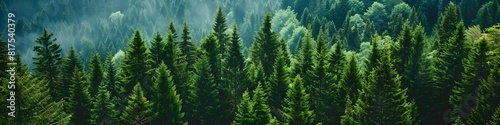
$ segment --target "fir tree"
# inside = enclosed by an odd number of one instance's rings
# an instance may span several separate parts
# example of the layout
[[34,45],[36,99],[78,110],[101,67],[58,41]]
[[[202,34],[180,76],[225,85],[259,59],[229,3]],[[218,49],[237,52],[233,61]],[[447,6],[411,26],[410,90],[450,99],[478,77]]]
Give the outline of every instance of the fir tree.
[[[346,103],[345,111],[343,115],[341,116],[341,120],[340,124],[343,125],[360,125],[359,121],[356,120],[359,118],[356,118],[356,107],[353,105],[351,100],[349,99],[347,99],[345,105]],[[350,98],[348,94],[346,98]]]
[[68,55],[64,58],[63,59],[61,67],[61,75],[59,79],[61,80],[59,85],[57,87],[60,92],[59,99],[67,97],[70,95],[70,88],[71,82],[73,75],[74,71],[78,69],[78,70],[82,71],[83,69],[83,67],[80,60],[73,47],[71,47]]
[[272,74],[274,62],[276,59],[276,51],[279,46],[276,33],[271,29],[271,22],[272,18],[270,13],[267,13],[263,21],[262,27],[260,32],[258,32],[254,39],[254,43],[252,45],[250,49],[252,63],[261,63],[262,67],[263,67],[265,76],[268,77]]
[[125,56],[122,60],[120,67],[121,67],[120,78],[121,85],[124,89],[124,93],[120,93],[124,96],[129,96],[133,89],[135,84],[140,83],[146,85],[148,80],[147,75],[148,75],[147,71],[149,70],[148,66],[147,61],[148,54],[146,53],[147,49],[144,41],[139,30],[135,30],[134,34],[130,40],[129,39],[128,46],[130,46],[126,49]]
[[156,71],[156,76],[154,77],[155,81],[154,80],[155,89],[157,93],[155,102],[156,106],[155,106],[158,113],[156,124],[163,124],[180,125],[184,124],[183,118],[185,114],[181,111],[182,107],[182,101],[177,93],[177,91],[172,79],[170,72],[167,67],[164,63],[161,63],[159,67]]
[[152,68],[157,68],[161,62],[164,56],[162,52],[164,51],[162,51],[164,43],[163,42],[163,38],[160,34],[159,32],[156,32],[154,36],[153,35],[153,40],[151,42],[150,52],[151,54],[151,58],[153,62],[153,64]]
[[238,103],[241,99],[240,98],[243,92],[246,88],[247,87],[245,83],[246,71],[244,61],[244,56],[241,51],[241,42],[240,35],[237,31],[237,27],[235,23],[233,27],[233,32],[231,36],[231,44],[227,44],[230,45],[228,49],[228,56],[225,61],[225,72],[224,76],[227,80],[228,86],[228,96],[230,100],[227,100],[233,105],[232,108],[236,108]]
[[[312,32],[309,30],[305,35],[302,41],[302,43],[299,52],[298,58],[294,68],[296,75],[307,76],[307,71],[312,70],[313,62],[314,58],[314,50],[313,43]],[[306,83],[311,83],[311,78],[307,77],[304,78],[304,79]]]
[[98,55],[97,51],[94,51],[93,55],[91,57],[89,66],[90,66],[89,78],[90,84],[90,93],[91,97],[95,97],[97,95],[98,91],[100,85],[103,80],[104,74],[99,54]]
[[500,124],[500,106],[498,107],[497,107],[494,114],[493,113],[492,119],[489,123],[489,125],[496,125]]
[[[196,123],[188,123],[191,124],[220,124],[220,115],[216,113],[220,110],[219,100],[218,96],[219,92],[217,88],[217,84],[214,82],[214,78],[212,74],[211,64],[208,59],[206,55],[202,55],[198,60],[195,66],[196,71],[194,79],[195,85],[193,92],[196,93],[190,98],[194,101],[191,101],[192,105],[197,109],[194,109],[195,114],[194,118],[197,119]],[[207,52],[201,51],[205,54]]]
[[460,22],[461,18],[459,12],[459,8],[454,3],[450,2],[448,5],[446,9],[443,13],[437,28],[438,39],[434,47],[438,47],[441,44],[445,44],[449,41],[450,41],[453,36],[454,36],[454,32],[456,31],[458,23]]
[[251,125],[255,124],[256,120],[256,115],[253,108],[254,104],[253,99],[252,101],[247,90],[242,94],[242,98],[241,101],[238,106],[238,109],[236,114],[235,119],[232,124],[235,125]]
[[[358,89],[359,90],[361,90],[362,86],[361,79],[357,62],[354,52],[348,57],[346,66],[343,71],[343,75],[339,85],[340,87],[340,97],[347,97],[348,94],[350,98],[346,98],[346,99],[350,99],[352,101],[356,101],[359,97]],[[341,107],[345,107],[342,104]]]
[[329,65],[329,71],[332,75],[333,79],[331,80],[338,83],[341,79],[342,78],[342,74],[346,60],[344,53],[344,49],[342,46],[341,42],[336,42],[333,46],[330,54],[330,58],[328,59]]
[[187,63],[186,66],[186,70],[190,72],[194,71],[194,67],[193,65],[195,64],[197,52],[196,54],[196,47],[191,41],[190,30],[187,24],[187,22],[184,22],[183,25],[182,34],[181,36],[182,40],[180,43],[180,56],[186,58]]
[[117,71],[115,64],[114,60],[113,62],[113,57],[110,51],[109,53],[108,51],[107,56],[104,65],[105,70],[104,77],[103,81],[105,82],[108,88],[106,89],[109,91],[111,99],[119,96],[119,86],[116,85],[118,80],[116,77]]
[[150,102],[145,96],[141,86],[138,82],[134,87],[132,92],[128,100],[128,104],[125,109],[126,110],[123,110],[121,115],[120,118],[121,123],[119,124],[130,125],[141,125],[149,123],[153,118],[157,116],[157,115],[158,114],[153,111],[153,103]]
[[275,63],[274,66],[274,70],[269,82],[270,82],[270,87],[269,85],[270,92],[269,99],[270,103],[269,103],[272,108],[281,109],[282,109],[282,105],[286,96],[286,92],[290,81],[290,73],[288,65],[287,67],[286,61],[289,60],[285,55],[285,50],[281,49],[283,48],[278,48],[277,58]]
[[111,102],[110,93],[107,89],[108,87],[106,83],[105,82],[101,82],[98,89],[99,89],[97,95],[95,96],[95,100],[93,103],[93,107],[91,110],[92,114],[91,117],[90,124],[116,124],[116,117],[118,112],[114,109],[115,105]]
[[268,105],[267,104],[267,100],[268,96],[261,86],[263,85],[259,82],[256,88],[253,93],[254,94],[252,99],[254,103],[253,108],[253,110],[255,114],[255,122],[253,122],[257,125],[264,125],[266,124],[270,121],[272,116],[271,117],[270,111],[271,111]]
[[56,39],[57,38],[52,38],[53,34],[52,33],[48,33],[46,29],[43,30],[43,34],[41,37],[37,38],[36,43],[41,44],[36,46],[33,49],[36,53],[37,56],[33,58],[35,66],[34,69],[34,74],[39,77],[41,77],[47,80],[48,84],[49,84],[48,89],[50,89],[50,95],[56,100],[62,99],[61,94],[62,96],[61,91],[60,93],[61,88],[58,88],[58,83],[57,78],[59,75],[59,71],[57,70],[62,60],[61,54],[61,50],[60,45],[55,43]]
[[410,26],[409,21],[407,21],[403,24],[401,33],[400,33],[396,44],[394,44],[394,54],[393,54],[395,63],[394,67],[397,72],[401,75],[401,80],[402,86],[407,89],[410,85],[409,84],[409,80],[408,76],[409,66],[408,66],[412,57],[411,58],[411,54],[415,51],[411,48],[415,45],[412,45],[412,34],[411,30],[412,30]]
[[365,83],[361,92],[362,93],[356,103],[356,107],[360,108],[357,120],[362,124],[411,124],[414,120],[414,116],[410,115],[412,110],[411,103],[407,103],[407,94],[406,96],[407,89],[401,89],[401,85],[400,78],[401,78],[393,68],[392,62],[390,58],[390,51],[386,50],[382,57],[380,59],[376,59],[380,62],[375,66],[370,74],[367,79],[367,83]]
[[220,47],[219,48],[223,58],[226,58],[226,52],[229,45],[230,47],[228,40],[229,42],[228,38],[229,38],[227,34],[225,33],[228,28],[226,24],[226,19],[223,12],[221,7],[218,7],[215,18],[215,23],[213,26],[214,35],[217,37]]
[[91,99],[90,95],[88,91],[88,85],[82,72],[80,69],[75,69],[73,73],[73,77],[72,77],[70,89],[71,91],[69,99],[70,103],[69,110],[74,114],[71,118],[71,123],[77,125],[86,125],[90,123],[92,103],[91,104]]
[[309,94],[306,93],[306,89],[304,86],[304,82],[300,76],[301,75],[297,75],[294,80],[294,83],[290,85],[288,90],[287,92],[287,96],[285,100],[286,104],[284,107],[284,109],[286,120],[286,124],[297,125],[308,125],[313,124],[315,116],[315,115],[312,110],[309,109]]

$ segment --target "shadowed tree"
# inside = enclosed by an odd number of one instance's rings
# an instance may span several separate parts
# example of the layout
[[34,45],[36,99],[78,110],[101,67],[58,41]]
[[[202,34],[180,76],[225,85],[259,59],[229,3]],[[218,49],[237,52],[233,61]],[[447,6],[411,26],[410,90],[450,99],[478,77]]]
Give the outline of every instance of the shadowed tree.
[[54,33],[48,33],[44,27],[43,35],[38,38],[35,42],[39,44],[39,45],[34,46],[33,50],[35,51],[37,56],[32,58],[34,61],[35,66],[34,69],[34,75],[46,79],[49,85],[48,88],[52,97],[56,100],[60,100],[62,98],[59,90],[63,90],[60,88],[58,88],[58,83],[57,78],[59,75],[59,71],[56,69],[59,69],[62,59],[61,54],[61,50],[60,45],[54,42],[58,39],[52,37]]

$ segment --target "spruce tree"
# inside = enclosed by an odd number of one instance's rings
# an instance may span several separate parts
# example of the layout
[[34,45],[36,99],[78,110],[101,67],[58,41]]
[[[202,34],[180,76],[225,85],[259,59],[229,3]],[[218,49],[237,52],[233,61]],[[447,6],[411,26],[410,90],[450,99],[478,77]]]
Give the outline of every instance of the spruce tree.
[[286,63],[287,60],[289,60],[285,54],[288,54],[282,48],[278,48],[277,58],[274,65],[274,70],[269,82],[270,82],[270,87],[269,85],[270,92],[269,99],[270,103],[269,103],[271,108],[280,109],[282,109],[282,105],[286,96],[286,92],[289,84],[290,82],[290,73],[289,68]]
[[120,67],[121,67],[120,78],[120,83],[124,90],[124,92],[120,94],[124,96],[129,96],[132,91],[136,83],[141,83],[141,85],[146,85],[148,80],[147,75],[148,75],[147,71],[149,70],[148,66],[147,61],[148,54],[146,53],[147,51],[144,40],[142,38],[141,34],[139,30],[135,30],[134,34],[130,40],[129,39],[128,46],[130,46],[126,49],[125,56],[122,60]]
[[309,92],[311,96],[310,103],[311,101],[311,108],[317,116],[315,123],[320,122],[324,124],[333,124],[331,117],[334,113],[330,111],[334,111],[334,105],[332,105],[334,100],[332,94],[332,89],[334,93],[336,88],[334,83],[332,75],[328,71],[329,67],[328,62],[328,54],[329,52],[327,48],[327,44],[324,38],[323,30],[320,29],[317,40],[316,45],[316,50],[313,58],[316,58],[313,61],[312,69],[306,72],[308,77],[310,77],[312,82]]
[[407,83],[408,87],[408,99],[415,99],[416,102],[417,100],[419,92],[419,91],[424,90],[421,88],[423,88],[421,84],[424,80],[422,79],[423,75],[420,75],[422,70],[426,67],[423,66],[423,59],[424,49],[425,31],[421,25],[418,25],[412,33],[412,48],[411,46],[412,53],[410,53],[410,60],[407,68],[408,68],[406,75],[407,79],[408,79]]
[[228,86],[228,96],[230,100],[227,100],[232,104],[232,108],[237,108],[238,103],[241,99],[240,98],[243,92],[246,88],[247,87],[245,83],[246,71],[244,61],[245,61],[244,56],[241,51],[241,41],[240,34],[238,33],[236,24],[234,24],[233,27],[233,32],[231,36],[231,39],[228,50],[228,57],[227,57],[224,62],[225,67],[224,65],[225,72],[224,70],[224,76],[227,80]]
[[162,58],[163,64],[164,62],[167,67],[167,68],[171,73],[173,80],[173,81],[177,88],[180,95],[181,95],[181,99],[183,98],[187,98],[188,90],[190,85],[189,84],[188,80],[190,79],[189,77],[189,73],[186,68],[187,68],[187,59],[179,55],[181,54],[178,45],[176,41],[177,37],[177,35],[173,22],[171,21],[170,23],[169,30],[167,34],[165,45],[163,46],[162,53],[164,54]]
[[342,46],[341,42],[336,42],[332,47],[332,52],[331,50],[330,56],[328,60],[329,64],[329,71],[332,75],[332,81],[336,82],[337,84],[341,80],[344,67],[345,63],[346,65],[346,60],[344,52],[344,48]]
[[271,22],[272,18],[270,13],[267,13],[263,21],[263,23],[260,32],[258,32],[254,39],[254,41],[250,49],[251,55],[250,57],[252,61],[252,63],[261,63],[262,66],[264,70],[264,76],[269,77],[272,73],[274,69],[273,67],[277,52],[276,51],[279,46],[276,32],[274,32],[271,28]]
[[221,108],[219,104],[219,97],[218,99],[219,92],[217,88],[217,84],[214,81],[214,77],[211,73],[212,69],[210,68],[212,64],[209,61],[205,51],[202,51],[202,54],[195,65],[196,72],[194,78],[195,85],[194,83],[193,93],[196,93],[189,98],[192,99],[191,104],[197,109],[194,109],[194,118],[198,121],[191,121],[195,123],[188,123],[191,124],[220,124],[220,114],[217,113]]
[[304,86],[304,82],[300,75],[297,75],[294,80],[293,84],[290,85],[288,90],[287,92],[287,96],[285,100],[284,113],[285,111],[286,124],[295,125],[308,125],[313,124],[315,116],[314,112],[313,111],[309,109],[309,94],[306,93],[306,89]]
[[117,85],[118,81],[117,76],[116,78],[117,73],[117,69],[116,68],[114,60],[113,62],[113,57],[110,51],[109,53],[108,51],[107,56],[104,65],[105,72],[103,81],[105,82],[107,86],[107,90],[108,90],[110,94],[110,98],[112,99],[119,96],[119,86]]
[[379,63],[375,66],[368,76],[367,81],[364,85],[359,98],[356,103],[356,106],[359,107],[358,114],[358,120],[362,124],[411,124],[415,120],[415,116],[411,115],[412,109],[412,103],[407,103],[407,94],[406,96],[407,89],[402,89],[400,79],[401,78],[393,68],[392,62],[390,58],[391,55],[389,50],[385,50],[382,57],[378,59]]
[[70,89],[71,91],[69,99],[70,104],[69,109],[73,114],[71,118],[71,123],[77,125],[86,125],[90,123],[91,113],[92,104],[90,95],[88,91],[88,82],[86,82],[85,78],[81,70],[79,69],[75,69],[72,76]]
[[161,62],[163,57],[164,57],[163,52],[162,50],[164,45],[163,38],[160,34],[159,32],[156,32],[153,37],[153,41],[152,39],[151,44],[150,50],[149,48],[151,54],[151,58],[153,62],[152,68],[157,68]]
[[57,87],[60,95],[58,95],[59,99],[68,97],[70,95],[70,91],[71,79],[72,81],[74,71],[78,69],[78,70],[82,71],[83,69],[83,67],[79,58],[75,51],[77,51],[72,47],[71,47],[68,55],[64,58],[63,59],[61,67],[61,74],[59,78],[61,80],[59,85]]
[[[341,117],[340,125],[360,125],[359,121],[356,120],[359,118],[356,118],[356,109],[355,105],[353,105],[351,100],[349,99],[347,99],[345,104],[345,109],[344,113]],[[346,98],[350,98],[348,94]]]
[[215,17],[215,22],[213,26],[214,35],[217,37],[220,47],[219,48],[223,58],[226,58],[226,53],[228,46],[230,46],[228,41],[229,38],[227,34],[225,33],[228,28],[226,23],[226,19],[222,10],[222,7],[218,7]]
[[242,98],[238,106],[238,109],[236,114],[235,119],[232,124],[235,125],[254,125],[256,121],[256,115],[254,111],[254,101],[252,100],[251,99],[247,89],[242,95]]
[[190,30],[188,26],[187,22],[184,21],[183,25],[182,34],[181,36],[182,40],[180,43],[180,56],[186,58],[186,62],[187,62],[186,66],[186,70],[189,72],[193,72],[194,70],[194,66],[196,59],[196,54],[197,56],[196,49],[197,49],[195,45],[190,41],[192,38],[190,35]]
[[267,104],[267,100],[268,96],[266,92],[264,90],[261,83],[259,82],[256,88],[253,93],[254,94],[252,99],[254,103],[253,108],[255,115],[255,124],[258,125],[264,125],[268,123],[271,119],[271,113],[270,115],[271,110]]
[[100,85],[103,80],[104,74],[102,66],[100,59],[100,55],[95,50],[90,59],[90,65],[89,63],[90,70],[89,74],[90,88],[90,93],[91,97],[95,97],[97,95],[98,91]]
[[122,112],[120,118],[120,124],[129,125],[141,125],[150,123],[152,119],[156,117],[157,115],[158,114],[153,111],[153,103],[148,100],[145,96],[142,88],[139,82],[134,87],[128,99],[128,104]]
[[43,30],[43,35],[38,38],[35,42],[39,44],[39,45],[34,46],[33,50],[35,51],[37,56],[32,58],[34,61],[35,66],[34,68],[34,72],[35,76],[41,77],[47,80],[48,84],[49,84],[48,89],[50,89],[50,95],[56,100],[63,98],[59,96],[62,94],[59,92],[60,88],[58,88],[58,83],[57,78],[59,75],[59,71],[57,70],[62,61],[60,45],[55,43],[57,39],[52,37],[54,33],[48,33],[46,29]]
[[448,43],[454,35],[455,30],[456,31],[458,23],[460,22],[461,18],[459,12],[459,8],[454,3],[450,2],[447,6],[445,11],[443,13],[441,18],[440,19],[437,29],[437,33],[438,37],[437,41],[434,46],[434,47],[438,47],[440,44],[444,44]]
[[161,63],[159,67],[156,71],[156,74],[154,78],[155,91],[156,91],[155,107],[158,112],[158,116],[156,120],[156,124],[163,124],[180,125],[184,124],[183,118],[185,114],[181,111],[182,107],[182,101],[177,93],[176,87],[173,82],[170,72],[165,64]]
[[415,51],[411,48],[415,45],[412,45],[412,34],[411,30],[412,30],[410,26],[409,21],[406,21],[403,25],[396,44],[393,45],[394,53],[394,55],[393,53],[395,63],[394,68],[398,73],[401,77],[401,81],[403,88],[407,88],[411,85],[409,85],[409,80],[408,76],[409,66],[408,66],[411,60],[411,54]]
[[468,59],[464,60],[464,64],[465,70],[462,74],[462,78],[460,81],[456,81],[456,85],[452,88],[453,93],[450,97],[449,102],[453,107],[453,110],[451,116],[452,120],[457,121],[465,122],[468,116],[464,116],[459,114],[464,112],[469,114],[470,109],[466,108],[469,104],[467,104],[467,100],[464,100],[469,97],[473,97],[477,96],[474,90],[479,86],[480,82],[486,79],[489,72],[487,61],[487,57],[486,52],[489,52],[486,40],[484,38],[479,41],[478,45],[475,45],[473,52],[469,53]]
[[302,43],[297,58],[298,58],[294,68],[296,75],[306,76],[307,77],[304,77],[305,82],[310,83],[312,79],[307,76],[307,72],[307,71],[312,70],[313,62],[314,58],[314,51],[312,33],[309,29],[308,31],[303,38]]
[[[343,75],[341,80],[339,84],[340,90],[339,97],[347,97],[348,94],[350,98],[345,99],[349,99],[354,102],[355,101],[359,98],[359,95],[358,90],[361,90],[362,86],[361,79],[357,62],[356,58],[354,53],[351,53],[348,58],[346,66],[343,71]],[[341,105],[342,108],[345,105]]]
[[493,114],[492,119],[489,123],[489,125],[496,125],[500,124],[500,106],[495,109],[495,113]]
[[108,89],[107,83],[103,82],[101,82],[100,86],[99,84],[98,92],[93,103],[91,111],[92,113],[91,117],[90,124],[117,124],[117,122],[116,117],[118,112],[115,109],[115,105],[111,102],[110,93]]
[[[19,100],[16,104],[16,124],[69,124],[72,117],[72,113],[64,111],[64,109],[68,103],[63,100],[59,100],[53,101],[54,100],[51,96],[48,87],[48,81],[42,78],[38,77],[34,77],[28,74],[24,75],[20,75],[16,80],[19,90],[16,94],[16,100]],[[17,64],[20,65],[20,63]]]

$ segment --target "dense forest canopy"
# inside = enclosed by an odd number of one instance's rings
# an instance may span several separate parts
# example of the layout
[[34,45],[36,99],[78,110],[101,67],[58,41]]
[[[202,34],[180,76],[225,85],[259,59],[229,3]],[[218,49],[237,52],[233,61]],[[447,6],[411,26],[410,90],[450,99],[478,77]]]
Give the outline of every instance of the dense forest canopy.
[[[495,125],[500,123],[500,0],[267,0],[150,0],[146,1],[128,0],[2,0],[0,6],[2,36],[0,40],[0,70],[5,71],[10,69],[8,63],[17,63],[15,76],[4,71],[0,73],[0,81],[7,84],[11,75],[16,78],[16,89],[1,83],[0,94],[6,100],[15,92],[16,101],[1,101],[2,105],[16,104],[16,118],[6,115],[13,109],[1,108],[0,124],[135,124],[144,124],[263,125],[267,124],[306,125],[320,124],[333,125],[365,125],[382,124],[393,125],[436,124]],[[16,15],[16,54],[11,61],[8,54],[8,37],[12,36],[6,21],[10,12]]]

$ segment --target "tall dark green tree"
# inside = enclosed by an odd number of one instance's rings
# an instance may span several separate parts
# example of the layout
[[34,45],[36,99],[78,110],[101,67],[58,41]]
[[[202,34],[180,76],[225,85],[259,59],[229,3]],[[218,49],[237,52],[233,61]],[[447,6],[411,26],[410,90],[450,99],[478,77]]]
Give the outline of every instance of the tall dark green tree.
[[271,22],[272,18],[270,13],[267,13],[263,21],[263,23],[260,32],[258,32],[254,39],[254,43],[252,45],[250,49],[251,55],[251,59],[253,63],[261,63],[262,67],[263,67],[265,76],[267,77],[271,76],[274,69],[273,66],[276,59],[276,55],[277,53],[276,51],[279,46],[278,42],[279,43],[277,35],[271,28]]
[[100,85],[103,80],[104,76],[103,68],[100,59],[100,55],[99,55],[96,50],[92,55],[90,59],[90,61],[89,68],[90,66],[89,78],[88,78],[90,82],[90,93],[91,97],[95,97],[97,94],[99,90],[98,90]]
[[312,69],[307,72],[307,75],[311,78],[312,84],[309,92],[311,96],[311,108],[317,116],[315,123],[320,122],[324,124],[333,124],[332,116],[335,114],[332,111],[336,108],[333,102],[335,100],[332,95],[334,93],[337,86],[334,83],[332,74],[328,73],[329,66],[328,61],[329,57],[329,53],[327,44],[324,37],[323,30],[320,29],[316,42],[316,50],[313,58],[316,58],[313,61]]
[[59,71],[57,70],[60,66],[62,59],[61,53],[62,49],[61,50],[60,45],[55,43],[57,39],[52,37],[54,33],[49,33],[45,28],[43,31],[43,35],[38,38],[35,42],[39,44],[39,45],[34,46],[33,50],[35,51],[37,56],[32,58],[34,61],[35,66],[34,69],[35,73],[34,71],[35,76],[41,77],[47,80],[48,84],[49,84],[48,89],[50,89],[50,93],[52,97],[56,100],[57,100],[61,99],[60,92],[59,93],[60,88],[57,88],[58,84],[57,78],[59,75]]
[[255,124],[256,119],[256,115],[253,109],[254,103],[251,99],[247,90],[242,94],[242,98],[241,101],[238,106],[238,110],[236,114],[235,119],[232,124],[237,125],[251,125]]
[[91,113],[92,104],[90,95],[88,91],[88,83],[85,79],[84,75],[80,69],[75,69],[73,73],[73,76],[71,80],[69,103],[70,103],[69,108],[69,109],[73,114],[71,118],[71,123],[77,125],[86,125],[90,123]]
[[236,24],[234,24],[233,27],[233,32],[231,36],[231,39],[228,50],[228,55],[224,62],[224,77],[227,81],[228,85],[227,89],[228,95],[227,97],[228,101],[232,104],[231,108],[237,108],[238,103],[239,105],[240,98],[243,92],[247,87],[245,83],[246,83],[246,71],[244,61],[245,61],[244,56],[241,51],[241,41],[240,34],[238,33]]
[[185,58],[187,63],[186,66],[186,70],[190,72],[194,71],[194,67],[193,65],[195,64],[197,52],[196,54],[196,46],[190,41],[192,38],[190,34],[190,30],[186,21],[185,23],[184,21],[183,26],[181,38],[182,40],[180,43],[180,56]]
[[444,44],[448,43],[454,35],[455,30],[456,31],[458,23],[460,22],[461,18],[459,12],[458,6],[457,6],[453,3],[445,3],[449,5],[443,13],[439,23],[437,27],[437,33],[438,37],[437,41],[434,46],[434,47],[438,47],[440,44]]
[[153,111],[153,103],[148,100],[145,96],[142,88],[140,83],[137,83],[134,87],[132,92],[128,99],[128,104],[125,109],[125,110],[122,111],[120,118],[120,124],[129,125],[141,125],[150,123],[152,119],[156,117],[157,115],[158,114]]
[[120,82],[124,89],[124,92],[121,92],[122,96],[129,96],[132,91],[135,85],[135,84],[140,83],[140,85],[146,85],[148,80],[147,76],[148,76],[147,70],[148,71],[149,70],[149,66],[147,62],[147,56],[148,58],[147,49],[145,43],[145,42],[142,38],[141,34],[139,30],[135,30],[135,31],[131,39],[129,40],[128,45],[129,47],[126,49],[125,56],[122,60],[120,67],[121,67],[120,78]]
[[218,7],[215,17],[215,23],[213,26],[214,35],[217,37],[220,47],[219,48],[221,53],[224,59],[226,56],[226,52],[229,45],[229,38],[227,33],[226,35],[226,31],[228,28],[226,22],[226,18],[224,12],[222,11],[222,7]]
[[[348,94],[350,98],[346,98],[346,99],[350,99],[351,101],[355,101],[359,98],[359,94],[358,90],[361,90],[362,86],[361,78],[359,71],[359,69],[356,58],[354,53],[350,54],[347,60],[346,67],[344,67],[343,74],[341,81],[339,83],[340,91],[339,96],[342,98],[347,97]],[[345,105],[341,105],[342,108]]]
[[[9,63],[8,46],[7,42],[3,41],[3,39],[0,39],[0,64],[4,64],[4,65],[0,65],[0,69],[1,71],[5,71],[8,70],[8,65],[5,65],[5,64]],[[9,76],[8,72],[0,72],[0,77],[3,78],[7,78],[8,74]],[[0,35],[1,37],[1,33]]]
[[61,74],[59,78],[61,80],[57,86],[59,93],[59,94],[57,97],[60,99],[65,98],[69,96],[71,92],[70,93],[71,79],[72,81],[74,71],[78,69],[78,70],[83,71],[83,67],[79,58],[73,47],[71,47],[69,53],[63,59],[62,64],[60,70],[61,70]]
[[312,78],[310,78],[307,74],[308,71],[312,70],[313,64],[315,58],[314,57],[315,53],[314,52],[314,41],[312,37],[312,33],[309,29],[308,31],[305,35],[302,41],[301,47],[300,48],[299,53],[297,57],[297,61],[294,68],[296,74],[294,75],[299,75],[304,76],[304,78],[305,82],[310,83],[311,83]]
[[255,90],[254,90],[252,99],[254,103],[253,108],[253,110],[255,114],[255,124],[258,125],[263,125],[268,124],[272,117],[271,114],[271,110],[267,104],[268,96],[268,95],[264,90],[262,83],[259,82]]
[[414,46],[412,43],[412,34],[411,30],[412,30],[410,26],[409,21],[407,21],[403,24],[401,33],[400,33],[396,44],[393,45],[394,52],[393,54],[395,63],[394,68],[401,77],[401,81],[402,85],[404,88],[408,88],[409,84],[409,80],[408,76],[409,66],[411,59],[411,55],[414,51],[412,47]]
[[301,125],[307,125],[314,124],[315,115],[313,111],[309,109],[309,95],[310,94],[306,93],[306,89],[304,86],[304,82],[300,75],[297,75],[294,80],[293,84],[290,85],[288,90],[287,92],[287,96],[285,100],[284,113],[285,111],[286,124]]
[[115,109],[115,105],[111,102],[110,93],[107,89],[108,89],[107,83],[103,82],[101,82],[100,86],[99,84],[98,92],[93,103],[91,111],[91,115],[90,124],[117,124],[117,120],[116,117],[118,113]]
[[392,62],[390,58],[390,50],[385,50],[381,58],[377,59],[379,62],[370,73],[367,79],[367,83],[364,84],[361,94],[359,98],[356,103],[356,106],[359,107],[358,113],[360,113],[357,120],[362,124],[412,124],[415,118],[411,112],[414,107],[412,103],[407,102],[407,94],[406,96],[407,89],[402,89],[400,79],[401,78],[393,68]]
[[163,57],[164,57],[163,52],[162,50],[164,45],[163,38],[158,31],[157,31],[153,37],[153,41],[152,39],[151,44],[150,50],[149,48],[151,54],[151,58],[153,62],[152,68],[157,68],[161,62]]
[[196,70],[194,78],[195,85],[194,83],[193,93],[196,93],[190,97],[193,107],[195,107],[194,112],[194,116],[193,116],[196,121],[192,121],[193,123],[188,124],[220,124],[220,120],[221,118],[220,114],[217,114],[221,107],[220,106],[219,99],[218,97],[219,93],[217,85],[214,81],[214,77],[211,73],[212,69],[205,51],[202,50],[203,54],[198,60],[195,66]]
[[[356,120],[360,118],[356,118],[357,114],[355,105],[354,105],[350,99],[347,99],[345,105],[346,103],[345,111],[343,115],[341,117],[340,124],[343,125],[360,125],[359,121]],[[346,98],[350,98],[348,94]]]
[[165,64],[161,63],[159,67],[156,71],[156,74],[154,78],[154,83],[156,92],[155,107],[158,112],[158,116],[156,120],[156,124],[163,124],[180,125],[184,124],[183,118],[185,114],[181,111],[182,107],[182,101],[177,93],[176,87],[170,74],[170,72]]
[[269,103],[271,108],[282,109],[282,105],[286,96],[286,92],[288,88],[288,86],[290,82],[290,73],[289,66],[285,63],[290,59],[284,54],[288,54],[282,48],[278,48],[277,58],[274,65],[274,70],[269,82],[270,86],[269,85],[270,92],[269,99],[270,103]]
[[106,84],[108,88],[106,89],[108,90],[110,94],[110,98],[112,99],[119,96],[119,90],[120,86],[117,85],[118,82],[116,65],[115,66],[115,61],[113,61],[113,57],[110,51],[109,53],[108,51],[106,59],[104,63],[104,70],[105,68],[104,78],[103,80]]
[[329,66],[329,71],[332,75],[333,79],[332,80],[337,83],[341,80],[343,70],[346,63],[346,58],[344,53],[344,49],[342,46],[341,42],[336,42],[332,47],[332,51],[330,52],[330,56],[328,60]]

